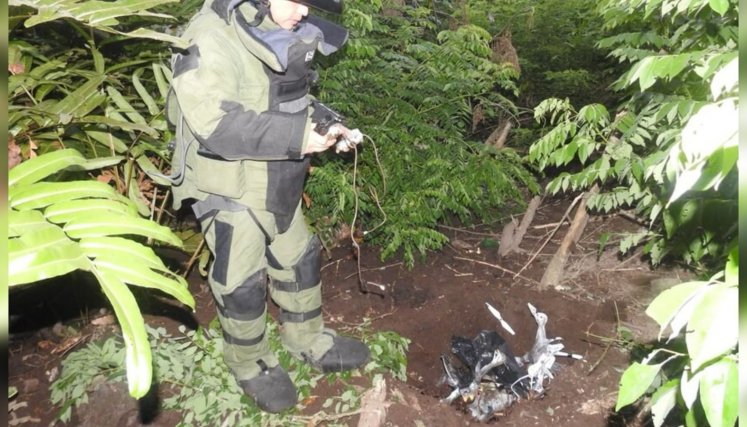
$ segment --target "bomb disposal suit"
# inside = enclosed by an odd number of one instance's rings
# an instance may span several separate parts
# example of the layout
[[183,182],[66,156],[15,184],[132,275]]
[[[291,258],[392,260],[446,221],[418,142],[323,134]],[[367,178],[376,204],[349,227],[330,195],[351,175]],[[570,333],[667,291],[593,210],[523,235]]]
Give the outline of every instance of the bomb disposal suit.
[[[208,0],[183,33],[190,46],[173,55],[173,92],[168,105],[177,129],[176,159],[184,158],[182,178],[172,189],[177,210],[187,198],[197,201],[192,205],[214,259],[209,271],[208,283],[214,296],[224,336],[224,359],[241,386],[264,411],[279,412],[296,404],[297,391],[269,347],[265,331],[267,280],[268,274],[270,296],[280,308],[281,340],[290,353],[324,371],[342,371],[360,366],[368,360],[369,350],[359,341],[337,335],[323,324],[320,272],[320,240],[307,229],[301,209],[301,195],[310,160],[303,155],[313,125],[309,92],[312,59],[317,51],[326,55],[336,51],[346,41],[347,31],[332,23],[310,15],[292,30],[282,29],[272,19],[266,1]],[[321,8],[327,3],[341,9],[339,1],[295,2]]]

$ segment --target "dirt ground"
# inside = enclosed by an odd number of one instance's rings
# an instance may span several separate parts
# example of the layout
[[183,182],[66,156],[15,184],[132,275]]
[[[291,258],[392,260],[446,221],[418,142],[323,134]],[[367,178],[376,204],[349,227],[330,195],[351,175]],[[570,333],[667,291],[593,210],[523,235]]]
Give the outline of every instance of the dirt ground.
[[[392,330],[412,340],[408,356],[408,380],[404,383],[387,376],[386,426],[435,426],[484,425],[463,412],[463,404],[447,404],[439,401],[450,393],[449,387],[439,383],[443,373],[440,355],[449,353],[451,336],[473,337],[482,330],[496,330],[518,356],[528,351],[534,340],[536,325],[526,303],[549,315],[548,336],[562,336],[566,350],[584,356],[584,361],[558,358],[555,376],[547,385],[545,395],[520,401],[486,424],[510,426],[563,426],[598,427],[627,425],[631,418],[612,413],[619,379],[631,356],[615,339],[620,326],[632,331],[638,340],[650,340],[655,334],[654,323],[643,314],[646,305],[657,292],[656,284],[685,273],[666,269],[651,270],[638,256],[619,257],[613,249],[598,253],[599,233],[633,229],[634,225],[619,217],[592,217],[568,261],[563,281],[544,291],[537,288],[543,272],[568,227],[566,223],[551,234],[566,208],[562,201],[544,201],[521,245],[522,251],[499,259],[496,248],[486,243],[500,238],[501,226],[446,227],[442,229],[452,243],[409,270],[395,258],[381,263],[377,248],[364,245],[361,250],[360,273],[364,281],[385,286],[385,290],[364,294],[359,289],[357,264],[349,247],[335,248],[323,263],[324,315],[329,326],[344,331],[369,319],[374,330]],[[96,335],[96,326],[85,320],[95,318],[103,302],[90,296],[97,294],[72,283],[48,285],[10,295],[11,321],[9,352],[9,383],[20,391],[12,401],[18,408],[10,414],[11,425],[63,425],[55,420],[59,409],[49,403],[49,381],[59,374],[60,364],[65,355]],[[70,425],[175,426],[180,414],[157,411],[144,419],[122,385],[104,385],[90,395],[91,402],[76,412]],[[194,274],[189,284],[197,300],[197,312],[193,315],[182,311],[144,308],[148,322],[175,330],[178,324],[206,325],[216,314],[206,283]],[[511,337],[487,311],[486,301],[498,309],[517,334]],[[78,339],[71,343],[63,332],[67,324],[78,325]],[[356,426],[358,416],[335,421]],[[335,391],[321,387],[314,392],[322,397]]]

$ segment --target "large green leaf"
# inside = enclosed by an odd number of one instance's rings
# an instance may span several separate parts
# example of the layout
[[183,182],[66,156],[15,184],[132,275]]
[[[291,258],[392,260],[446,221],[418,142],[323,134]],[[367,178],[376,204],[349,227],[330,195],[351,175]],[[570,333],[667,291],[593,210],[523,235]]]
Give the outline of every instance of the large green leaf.
[[129,394],[136,398],[141,398],[147,393],[151,386],[152,380],[152,355],[145,327],[145,323],[136,301],[130,290],[117,276],[94,268],[93,272],[99,281],[103,291],[111,303],[122,330],[126,353],[126,368],[128,383]]
[[189,42],[182,38],[159,32],[145,28],[139,28],[129,32],[116,32],[130,37],[151,39],[170,43],[171,44],[178,48],[185,49],[189,46]]
[[[707,286],[709,282],[687,282],[672,287],[664,291],[653,300],[646,310],[646,314],[655,320],[660,325],[659,340],[664,331],[682,310],[684,305],[693,299],[701,297],[699,292]],[[677,335],[682,326],[686,325],[686,321],[680,325],[673,326],[672,335]]]
[[687,325],[686,343],[691,360],[692,369],[696,371],[704,364],[728,352],[736,346],[738,341],[738,327],[739,323],[738,302],[739,298],[737,286],[727,286],[722,283],[709,287],[694,309]]
[[78,269],[88,270],[91,265],[89,259],[85,256],[76,242],[70,240],[60,228],[51,224],[48,224],[26,233],[21,236],[8,241],[8,282],[10,286],[36,282],[65,274]]
[[[118,113],[114,112],[111,117],[92,115],[88,115],[78,120],[79,123],[84,123],[101,124],[128,131],[132,131],[143,132],[151,136],[155,137],[159,136],[157,130],[150,126],[143,124],[131,123]],[[96,139],[108,146],[106,139]]]
[[[113,153],[122,153],[128,150],[128,145],[122,140],[111,133],[92,129],[85,129],[85,134],[92,139],[106,147]],[[107,126],[120,127],[119,125],[130,125],[126,122],[122,123],[106,117],[100,116],[101,122],[95,121],[98,123],[106,124]],[[95,118],[99,116],[87,116],[87,119]],[[83,121],[88,122],[88,119]]]
[[120,200],[96,199],[77,199],[75,200],[63,201],[47,207],[44,212],[44,216],[49,221],[55,223],[66,223],[87,214],[96,213],[102,216],[112,215],[117,217],[122,215],[137,216],[137,210],[133,204],[124,203]]
[[662,364],[651,365],[635,362],[628,367],[621,377],[620,388],[617,400],[615,411],[619,411],[622,408],[638,400],[649,388],[661,370]]
[[139,68],[132,76],[132,82],[134,87],[144,103],[148,109],[149,115],[154,116],[158,114],[160,110],[152,96],[141,82],[139,77],[144,73],[144,68]]
[[95,213],[88,215],[83,215],[67,223],[63,229],[69,236],[78,239],[90,237],[98,237],[120,235],[138,235],[169,243],[178,247],[182,246],[181,240],[168,228],[147,219],[128,216],[101,215]]
[[188,289],[186,281],[180,276],[170,273],[168,277],[152,270],[146,266],[139,264],[133,260],[118,258],[106,255],[102,255],[95,259],[94,264],[99,271],[106,272],[128,284],[160,290],[174,297],[184,304],[193,309],[195,306],[195,301]]
[[116,88],[110,85],[106,87],[106,90],[109,95],[110,100],[114,102],[122,113],[132,122],[143,126],[147,126],[147,122],[143,116],[132,106]]
[[36,182],[73,165],[80,166],[86,163],[86,159],[77,151],[72,149],[64,149],[48,153],[25,161],[8,171],[8,187],[20,184],[31,184]]
[[[68,182],[39,182],[20,188],[15,191],[10,190],[9,199],[9,206],[18,210],[40,209],[61,202],[75,199],[94,198],[117,200],[127,200],[108,185],[97,181],[70,181]],[[130,203],[126,201],[123,203]]]
[[48,223],[40,212],[34,210],[21,212],[11,209],[10,208],[8,218],[8,237],[10,238],[19,236],[28,231],[31,231],[47,225]]
[[700,392],[701,402],[708,422],[713,427],[734,427],[739,413],[739,394],[738,379],[739,375],[737,364],[729,358],[724,358],[705,369],[700,377]]
[[161,260],[151,248],[129,239],[118,237],[92,237],[79,240],[79,245],[84,253],[91,258],[107,257],[117,259],[127,260],[128,263],[133,263],[142,267],[154,269],[160,271],[167,272],[168,270]]
[[114,1],[66,0],[9,0],[9,6],[26,6],[36,9],[38,13],[25,20],[25,27],[31,27],[42,23],[65,18],[70,18],[101,28],[119,23],[116,18],[135,15],[169,18],[168,15],[147,12],[147,9],[163,4],[173,2],[177,0],[118,0]]
[[652,396],[651,403],[651,411],[654,424],[655,427],[659,427],[663,425],[665,419],[671,410],[675,407],[677,399],[677,394],[679,386],[679,379],[674,379],[661,386]]
[[57,118],[57,120],[47,120],[45,125],[50,125],[56,122],[65,123],[73,118],[82,117],[88,114],[103,103],[107,97],[99,90],[99,86],[103,83],[105,76],[95,76],[79,86],[75,90],[60,101],[49,105],[44,111],[49,114]]

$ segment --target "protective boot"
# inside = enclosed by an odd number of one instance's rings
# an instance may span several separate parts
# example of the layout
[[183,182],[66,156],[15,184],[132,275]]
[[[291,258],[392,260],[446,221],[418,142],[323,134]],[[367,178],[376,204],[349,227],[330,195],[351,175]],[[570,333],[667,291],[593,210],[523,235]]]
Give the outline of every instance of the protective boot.
[[[265,331],[266,321],[266,310],[263,297],[261,307],[257,301],[254,309],[236,311],[235,303],[239,300],[241,305],[248,305],[248,287],[240,286],[231,294],[223,296],[223,305],[216,303],[223,331],[224,345],[224,359],[242,389],[263,412],[278,413],[294,407],[298,400],[297,391],[286,371],[278,363],[277,358],[271,351]],[[255,318],[253,313],[262,313]],[[250,277],[249,283],[253,281]]]
[[[324,372],[339,372],[357,368],[367,363],[370,357],[370,352],[364,343],[352,338],[338,336],[335,332],[324,327],[322,316],[322,305],[320,267],[321,241],[315,236],[309,240],[304,251],[295,264],[283,272],[288,277],[293,277],[294,280],[288,281],[276,280],[271,269],[270,291],[272,299],[280,306],[279,320],[282,326],[281,339],[284,345],[293,356],[307,362],[317,369]],[[277,277],[281,272],[274,272]]]
[[279,413],[295,406],[298,400],[297,391],[286,371],[280,365],[270,368],[266,368],[257,376],[248,380],[240,380],[239,383],[245,394],[252,398],[257,406],[263,411],[271,413]]
[[370,352],[367,346],[362,342],[354,338],[339,336],[332,330],[325,329],[324,334],[332,336],[333,344],[331,348],[323,354],[321,358],[314,360],[306,355],[305,360],[317,369],[325,373],[336,372],[341,372],[358,368],[362,366],[368,362],[370,358]]

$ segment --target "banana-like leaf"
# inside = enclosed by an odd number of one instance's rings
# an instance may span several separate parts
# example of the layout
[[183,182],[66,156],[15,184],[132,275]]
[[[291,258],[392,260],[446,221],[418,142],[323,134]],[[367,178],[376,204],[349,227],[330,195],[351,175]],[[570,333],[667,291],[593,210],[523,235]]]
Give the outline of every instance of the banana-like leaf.
[[93,262],[97,270],[111,275],[118,278],[124,282],[132,285],[160,290],[172,296],[187,306],[194,310],[195,306],[195,302],[193,297],[189,291],[186,281],[180,276],[172,274],[166,276],[154,271],[149,268],[138,263],[134,260],[118,258],[112,256],[104,255],[96,258]]
[[[95,141],[110,149],[114,153],[122,153],[128,150],[127,144],[119,138],[115,136],[111,133],[92,129],[85,129],[84,131],[86,135]],[[111,120],[105,117],[101,117],[102,119]],[[117,126],[113,124],[108,124],[111,126]],[[88,116],[89,118],[94,116]]]
[[[66,117],[83,117],[105,102],[106,96],[99,91],[99,87],[103,82],[106,76],[97,76],[89,79],[86,83],[81,85],[73,92],[60,101],[51,105],[50,107],[45,109],[46,112],[57,117],[60,122],[64,122]],[[55,122],[49,119],[45,125],[50,125]]]
[[81,239],[79,245],[84,253],[90,258],[109,257],[115,259],[123,259],[146,268],[150,268],[158,271],[167,272],[169,271],[162,261],[150,247],[144,245],[129,239],[117,237],[93,237]]
[[132,122],[143,126],[147,126],[147,123],[143,116],[131,105],[117,89],[112,86],[107,86],[106,90],[109,95],[109,97],[116,105],[123,114]]
[[188,41],[182,38],[158,32],[144,28],[137,28],[139,29],[129,32],[117,32],[120,34],[125,35],[129,37],[142,38],[146,38],[161,41],[167,42],[178,48],[185,49],[189,46]]
[[142,216],[146,217],[150,215],[151,209],[141,191],[137,180],[135,177],[135,168],[132,161],[128,160],[125,170],[125,182],[127,182],[127,191],[129,199],[133,202]]
[[147,219],[127,216],[102,215],[94,213],[89,215],[83,215],[67,223],[62,229],[71,237],[77,239],[118,235],[128,235],[132,234],[152,238],[161,241],[166,242],[178,247],[182,246],[181,240],[168,228]]
[[162,173],[152,162],[146,155],[141,155],[136,158],[136,162],[145,173],[155,182],[161,185],[168,186],[172,185],[171,182],[157,175]]
[[47,225],[26,233],[17,238],[9,239],[8,244],[8,257],[9,261],[8,268],[9,275],[8,282],[9,286],[13,286],[36,282],[65,274],[78,269],[87,270],[91,267],[90,261],[84,254],[76,242],[70,240],[60,228],[51,224]]
[[[96,213],[102,216],[119,216],[123,215],[132,216],[137,216],[137,210],[134,205],[115,200],[99,199],[78,199],[60,202],[46,208],[43,215],[47,221],[54,223],[66,223],[87,214]],[[38,212],[36,211],[27,211],[30,212]]]
[[106,184],[95,181],[71,181],[67,182],[39,182],[19,188],[12,188],[9,195],[9,206],[17,210],[26,210],[43,208],[63,201],[87,198],[95,198],[124,201],[124,203],[129,203],[128,199],[117,193],[113,188]]
[[8,172],[8,186],[11,187],[18,184],[32,184],[51,175],[71,166],[81,166],[85,164],[86,160],[78,151],[70,149],[63,149],[30,159],[16,166]]
[[[105,125],[121,129],[125,131],[136,131],[143,132],[151,136],[156,137],[158,136],[158,132],[152,126],[137,124],[129,122],[126,118],[111,108],[107,112],[107,116],[88,115],[76,121],[79,123],[104,124]],[[118,151],[117,152],[125,151],[124,150]]]
[[157,115],[160,111],[155,101],[145,87],[140,81],[140,74],[141,76],[145,68],[139,68],[134,74],[133,72],[132,81],[133,85],[148,109],[149,113],[153,116]]
[[48,225],[48,224],[41,212],[34,210],[22,212],[10,209],[8,219],[8,237],[10,238],[17,237],[25,233],[39,228]]
[[27,28],[43,23],[64,18],[71,18],[103,30],[108,26],[118,24],[117,18],[135,15],[171,18],[167,15],[149,12],[146,10],[159,5],[176,1],[177,0],[127,0],[105,1],[61,0],[9,0],[9,6],[28,6],[37,10],[37,14],[30,17],[24,23]]
[[172,73],[165,65],[157,63],[153,63],[152,66],[157,86],[159,90],[162,99],[166,99],[168,95],[170,85],[170,81]]
[[115,275],[95,269],[93,271],[99,282],[103,291],[111,303],[121,328],[125,344],[126,368],[129,394],[135,398],[141,398],[147,393],[151,386],[152,380],[152,355],[145,327],[145,322],[134,297],[126,284]]

